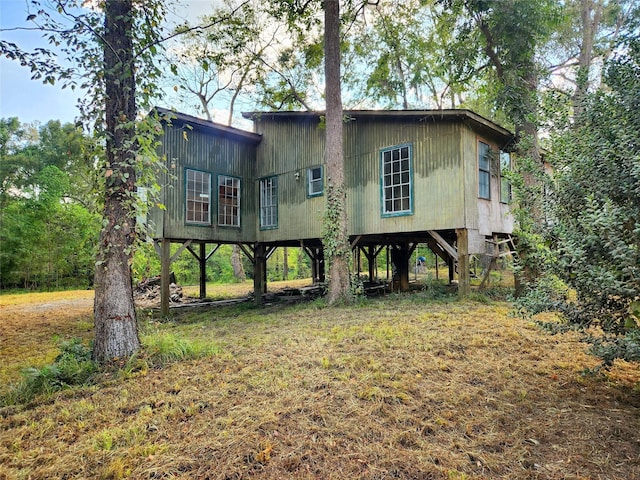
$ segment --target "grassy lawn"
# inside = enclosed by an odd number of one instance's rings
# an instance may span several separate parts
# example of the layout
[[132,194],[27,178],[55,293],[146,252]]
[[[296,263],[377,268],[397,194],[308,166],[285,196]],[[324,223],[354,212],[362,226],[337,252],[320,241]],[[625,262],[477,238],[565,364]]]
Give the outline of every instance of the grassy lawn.
[[[366,300],[351,308],[327,308],[320,301],[287,306],[275,305],[257,309],[248,304],[222,308],[180,310],[169,320],[158,319],[153,313],[141,312],[141,334],[146,338],[169,336],[212,346],[210,354],[157,367],[150,366],[143,355],[119,372],[105,372],[97,385],[64,391],[27,405],[0,408],[0,478],[268,479],[640,479],[640,376],[637,365],[618,364],[608,376],[584,375],[583,371],[596,365],[576,336],[548,336],[530,323],[509,316],[509,304],[476,296],[477,301],[457,301],[454,296],[433,298],[428,291]],[[20,366],[49,363],[56,353],[53,334],[91,338],[91,297],[75,303],[43,297],[34,302],[0,296],[1,373],[3,382],[17,381]]]

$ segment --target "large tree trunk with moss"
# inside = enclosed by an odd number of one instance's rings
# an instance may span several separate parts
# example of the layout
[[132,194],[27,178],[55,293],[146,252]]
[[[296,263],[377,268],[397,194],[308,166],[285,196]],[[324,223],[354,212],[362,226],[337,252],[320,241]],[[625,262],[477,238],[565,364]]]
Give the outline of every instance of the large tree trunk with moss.
[[135,237],[135,206],[136,172],[134,166],[136,150],[134,121],[136,116],[134,63],[132,38],[133,30],[133,8],[131,0],[105,1],[104,63],[106,96],[105,115],[107,133],[105,177],[105,193],[104,218],[96,264],[94,309],[95,327],[94,359],[103,362],[133,354],[139,347],[139,341],[130,267]]
[[350,251],[347,229],[346,194],[344,178],[343,128],[340,74],[340,19],[339,0],[326,0],[324,4],[325,32],[325,48],[326,146],[325,150],[327,170],[327,199],[324,223],[324,233],[323,238],[324,250],[330,263],[329,274],[328,303],[332,304],[350,301],[349,255]]

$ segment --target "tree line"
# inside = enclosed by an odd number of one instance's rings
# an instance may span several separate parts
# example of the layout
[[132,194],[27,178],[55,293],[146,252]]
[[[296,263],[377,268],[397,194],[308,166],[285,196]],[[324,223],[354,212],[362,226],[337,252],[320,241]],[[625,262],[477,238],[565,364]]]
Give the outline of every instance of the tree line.
[[[51,120],[43,125],[22,123],[15,118],[0,118],[0,289],[53,290],[71,288],[91,288],[93,284],[98,237],[101,224],[99,185],[96,169],[105,151],[94,138],[86,134],[74,124]],[[297,249],[280,250],[269,261],[267,274],[270,281],[310,277],[311,270],[309,258]],[[160,260],[152,244],[146,243],[136,249],[131,266],[133,281],[138,282],[160,274]],[[242,280],[235,274],[230,259],[233,253],[231,246],[224,245],[209,258],[207,265],[208,281],[230,283]],[[199,267],[197,262],[187,251],[175,260],[172,267],[178,282],[184,285],[193,285],[199,282]],[[251,275],[250,262],[242,255],[244,271]]]

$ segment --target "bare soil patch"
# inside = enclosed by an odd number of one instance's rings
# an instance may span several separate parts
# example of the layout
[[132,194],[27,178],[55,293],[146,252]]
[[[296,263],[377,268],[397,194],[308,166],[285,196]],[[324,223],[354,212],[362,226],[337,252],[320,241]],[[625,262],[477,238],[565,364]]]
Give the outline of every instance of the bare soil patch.
[[[260,309],[240,307],[180,312],[170,321],[144,317],[142,329],[217,343],[222,353],[213,357],[176,363],[161,369],[146,368],[142,356],[136,367],[105,379],[97,386],[64,392],[27,409],[11,408],[0,412],[0,478],[271,479],[594,479],[640,480],[640,376],[636,365],[620,365],[608,376],[583,375],[584,369],[597,364],[576,336],[549,336],[529,323],[510,317],[507,303],[435,302],[420,293],[369,300],[351,308],[324,308],[318,303]],[[87,311],[71,314],[69,305],[64,305],[65,313],[40,324],[23,316],[28,325],[50,333],[25,335],[20,339],[36,350],[56,328],[86,336]],[[21,329],[19,317],[11,325]],[[0,361],[6,361],[4,345]]]

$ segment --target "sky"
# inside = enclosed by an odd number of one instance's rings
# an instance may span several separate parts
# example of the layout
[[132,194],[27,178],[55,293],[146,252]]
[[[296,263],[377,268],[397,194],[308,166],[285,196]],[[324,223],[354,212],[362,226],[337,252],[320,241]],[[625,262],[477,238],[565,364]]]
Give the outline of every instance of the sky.
[[[62,90],[59,85],[45,85],[39,80],[31,80],[31,73],[28,68],[21,66],[18,62],[1,57],[0,62],[0,118],[18,117],[21,123],[39,121],[43,123],[52,119],[58,119],[64,122],[73,122],[78,113],[76,106],[77,100],[77,93],[70,90]],[[3,31],[7,28],[28,26],[26,21],[27,13],[27,2],[23,0],[0,0],[0,39],[18,44],[22,48],[30,50],[37,46],[44,46],[44,41],[38,32]]]
[[[79,113],[76,107],[79,92],[68,89],[63,90],[60,85],[44,85],[41,80],[31,80],[31,73],[28,68],[20,66],[19,62],[0,57],[0,118],[17,117],[24,123],[37,121],[43,124],[52,119],[73,123]],[[25,50],[31,51],[36,47],[47,47],[39,32],[7,30],[17,27],[28,27],[26,20],[29,0],[0,0],[0,39],[15,43]],[[181,0],[173,15],[180,20],[197,18],[198,16],[211,11],[217,0]]]

